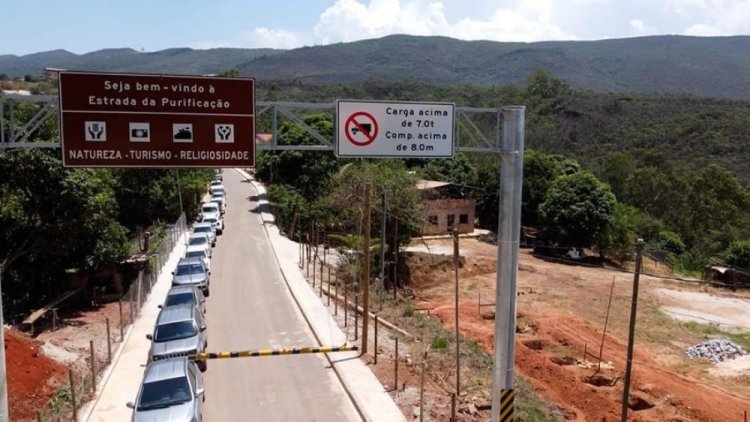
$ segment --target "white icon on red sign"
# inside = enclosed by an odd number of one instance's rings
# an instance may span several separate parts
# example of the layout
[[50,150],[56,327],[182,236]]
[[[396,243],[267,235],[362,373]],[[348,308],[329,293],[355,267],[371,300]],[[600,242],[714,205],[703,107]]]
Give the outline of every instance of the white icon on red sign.
[[150,124],[141,122],[130,122],[129,125],[129,134],[130,142],[150,142]]
[[234,124],[215,124],[215,143],[234,143]]
[[177,124],[173,124],[173,141],[176,143],[193,143],[193,131],[192,124],[179,123]]
[[102,121],[85,121],[84,127],[85,135],[85,140],[93,142],[102,142],[106,141],[106,122]]

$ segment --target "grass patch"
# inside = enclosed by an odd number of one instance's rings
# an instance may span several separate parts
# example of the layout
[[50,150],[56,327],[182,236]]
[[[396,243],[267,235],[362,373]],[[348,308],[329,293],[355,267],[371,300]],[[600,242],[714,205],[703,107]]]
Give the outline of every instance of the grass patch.
[[722,330],[718,325],[712,324],[703,324],[693,321],[682,323],[682,326],[688,330],[705,338],[714,337],[724,337],[741,346],[746,350],[750,350],[750,333],[742,332],[731,332]]
[[555,354],[568,357],[573,356],[573,353],[570,347],[561,344],[557,344],[552,347],[551,350]]
[[444,351],[448,349],[449,345],[449,340],[443,337],[435,337],[432,341],[430,347],[433,349]]

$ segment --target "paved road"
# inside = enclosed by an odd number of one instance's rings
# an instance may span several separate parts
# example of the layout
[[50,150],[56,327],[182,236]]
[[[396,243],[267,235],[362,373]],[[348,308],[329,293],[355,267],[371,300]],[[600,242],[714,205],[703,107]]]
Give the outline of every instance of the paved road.
[[[287,288],[277,264],[259,216],[256,212],[255,191],[236,171],[226,169],[223,173],[228,202],[224,234],[219,237],[212,261],[211,294],[207,301],[208,342],[210,351],[227,351],[277,347],[287,347],[315,345],[315,340]],[[206,421],[274,421],[293,420],[316,421],[357,421],[361,419],[335,375],[322,355],[299,355],[217,360],[209,361],[205,375],[206,399]]]

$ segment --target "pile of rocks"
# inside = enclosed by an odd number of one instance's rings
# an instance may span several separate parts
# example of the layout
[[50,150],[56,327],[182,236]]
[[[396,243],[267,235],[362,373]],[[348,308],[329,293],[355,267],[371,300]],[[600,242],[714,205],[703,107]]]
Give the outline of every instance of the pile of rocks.
[[736,358],[736,357],[746,355],[745,350],[740,346],[730,341],[723,339],[710,339],[693,346],[686,349],[686,354],[691,358],[707,358],[713,364]]

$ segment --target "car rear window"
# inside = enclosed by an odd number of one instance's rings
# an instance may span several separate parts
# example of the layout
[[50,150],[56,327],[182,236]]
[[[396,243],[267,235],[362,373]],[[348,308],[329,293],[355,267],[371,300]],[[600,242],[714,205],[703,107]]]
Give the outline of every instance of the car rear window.
[[186,264],[178,265],[174,275],[181,276],[193,274],[199,274],[203,273],[203,267],[199,264]]
[[138,406],[138,410],[147,410],[161,408],[175,405],[187,402],[191,400],[191,391],[186,377],[173,378],[161,380],[144,384]]
[[163,342],[188,338],[197,335],[197,330],[191,321],[179,321],[179,322],[157,325],[154,336],[154,341],[159,342]]
[[205,250],[199,250],[195,251],[189,251],[186,253],[186,257],[191,258],[195,257],[198,258],[205,258],[206,256]]
[[179,305],[186,304],[195,304],[195,297],[193,293],[186,292],[184,293],[168,295],[165,303],[166,307]]
[[209,233],[212,231],[210,226],[203,226],[201,227],[195,227],[193,231],[196,233]]
[[207,243],[207,239],[203,236],[198,236],[194,237],[189,238],[189,245],[202,245]]

